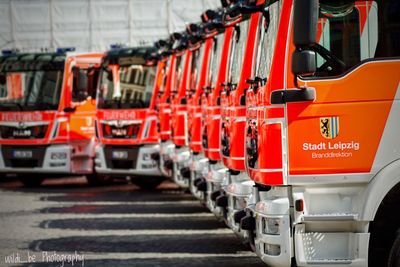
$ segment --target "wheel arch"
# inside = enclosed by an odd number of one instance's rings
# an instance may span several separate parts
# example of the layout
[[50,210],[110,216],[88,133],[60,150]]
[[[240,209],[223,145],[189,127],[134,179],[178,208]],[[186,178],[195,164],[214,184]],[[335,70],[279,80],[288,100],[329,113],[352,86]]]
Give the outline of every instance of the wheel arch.
[[[370,181],[361,199],[361,203],[364,203],[361,210],[360,216],[360,220],[367,221],[373,221],[382,203],[392,190],[400,190],[400,159],[398,159],[387,165],[377,173],[374,178]],[[400,193],[398,197],[400,198]]]

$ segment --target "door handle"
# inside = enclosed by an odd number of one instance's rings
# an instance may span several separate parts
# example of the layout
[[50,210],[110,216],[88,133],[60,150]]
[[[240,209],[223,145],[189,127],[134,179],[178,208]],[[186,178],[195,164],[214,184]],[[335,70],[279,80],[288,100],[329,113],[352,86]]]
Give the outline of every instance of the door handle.
[[314,101],[315,99],[315,89],[313,88],[302,88],[300,89],[291,89],[277,90],[272,92],[270,98],[271,104],[283,104],[293,102],[305,102]]

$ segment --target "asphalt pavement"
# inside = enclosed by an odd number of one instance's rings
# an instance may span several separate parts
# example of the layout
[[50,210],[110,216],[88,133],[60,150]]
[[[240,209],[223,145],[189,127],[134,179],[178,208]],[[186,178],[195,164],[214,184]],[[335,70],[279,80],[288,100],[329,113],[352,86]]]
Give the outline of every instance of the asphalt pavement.
[[167,266],[231,266],[265,266],[224,224],[220,222],[190,194],[183,191],[171,182],[164,182],[154,191],[144,191],[132,184],[124,182],[102,187],[89,187],[83,177],[72,177],[68,178],[46,180],[40,188],[25,188],[16,180],[11,179],[0,181],[0,266],[132,266],[144,267]]

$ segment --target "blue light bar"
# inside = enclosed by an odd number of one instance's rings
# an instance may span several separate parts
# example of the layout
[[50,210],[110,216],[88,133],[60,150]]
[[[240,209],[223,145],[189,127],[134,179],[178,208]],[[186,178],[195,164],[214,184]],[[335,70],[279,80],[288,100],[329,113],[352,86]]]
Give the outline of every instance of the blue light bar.
[[110,45],[110,49],[119,49],[127,47],[123,44],[117,43],[116,44],[112,44]]
[[9,56],[14,55],[18,53],[18,50],[16,49],[5,49],[1,51],[2,55],[5,56]]
[[66,47],[64,48],[57,48],[56,53],[58,54],[62,54],[68,52],[72,52],[76,50],[75,47]]

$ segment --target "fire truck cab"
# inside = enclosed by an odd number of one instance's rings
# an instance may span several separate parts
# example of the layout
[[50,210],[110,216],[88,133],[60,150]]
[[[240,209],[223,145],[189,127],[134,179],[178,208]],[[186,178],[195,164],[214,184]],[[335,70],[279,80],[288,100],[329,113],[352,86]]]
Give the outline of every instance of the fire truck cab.
[[179,33],[174,33],[173,38],[174,42],[172,48],[175,55],[175,62],[172,75],[171,96],[171,138],[174,145],[175,145],[172,156],[173,168],[173,179],[175,183],[184,188],[189,186],[189,175],[185,174],[185,173],[189,166],[190,152],[188,145],[188,134],[187,104],[186,93],[189,86],[190,74],[190,66],[192,55],[192,51],[188,49],[189,41],[189,35],[186,31]]
[[173,67],[175,63],[175,56],[172,52],[172,42],[171,38],[166,40],[160,40],[155,43],[155,47],[157,48],[158,64],[162,64],[160,87],[156,96],[155,108],[157,112],[157,127],[160,137],[160,152],[153,154],[153,158],[157,160],[160,171],[166,176],[172,177],[173,162],[172,157],[175,145],[172,143],[171,136],[171,87],[173,71]]
[[241,231],[239,226],[240,222],[236,213],[240,211],[246,206],[252,191],[254,183],[246,173],[245,164],[245,149],[244,136],[246,121],[246,110],[245,93],[248,87],[248,82],[253,75],[254,55],[257,47],[256,36],[262,14],[264,1],[248,1],[244,0],[231,3],[227,8],[224,15],[224,23],[228,26],[234,27],[231,38],[231,46],[229,54],[228,73],[227,79],[223,83],[223,89],[221,93],[221,112],[220,139],[221,144],[220,151],[223,163],[229,171],[225,173],[222,190],[219,194],[217,203],[225,212],[225,220],[229,227],[245,242],[247,242],[247,231]]
[[72,53],[73,49],[59,49],[54,53],[10,53],[0,58],[0,144],[1,148],[0,159],[0,173],[5,174],[17,174],[20,180],[27,186],[37,186],[47,177],[71,175],[87,175],[89,182],[97,179],[93,174],[94,147],[96,143],[95,130],[96,85],[102,54],[98,53]]
[[[213,42],[211,50],[211,56],[207,84],[203,93],[204,95],[202,103],[204,120],[202,132],[202,147],[204,154],[208,159],[204,172],[204,178],[206,182],[206,203],[208,208],[220,219],[224,218],[225,210],[225,206],[217,205],[217,197],[224,198],[222,184],[228,170],[223,164],[220,152],[220,138],[221,106],[221,93],[224,87],[222,84],[226,81],[227,77],[228,64],[228,60],[231,44],[231,39],[233,30],[233,26],[226,26],[223,22],[223,18],[225,11],[224,8],[210,14],[205,13],[210,19],[209,23],[219,32],[213,38]],[[228,3],[222,0],[223,7],[227,7]]]
[[284,0],[268,2],[269,24],[262,42],[260,63],[264,59],[262,78],[263,82],[247,92],[246,159],[247,172],[255,183],[252,194],[253,203],[249,203],[246,209],[246,216],[241,219],[240,227],[250,232],[257,253],[263,261],[272,266],[399,266],[400,262],[400,144],[398,140],[400,133],[399,119],[400,113],[400,8],[398,1],[365,1]]
[[95,167],[98,179],[105,182],[116,177],[132,177],[132,182],[144,188],[153,188],[160,184],[165,178],[160,171],[156,161],[152,158],[152,154],[160,152],[159,140],[159,134],[157,130],[157,119],[155,107],[155,102],[161,81],[160,76],[163,66],[159,65],[156,71],[157,61],[152,55],[154,48],[146,47],[136,47],[134,48],[119,48],[108,51],[103,59],[99,82],[98,93],[96,132],[100,141],[96,147],[96,156]]

